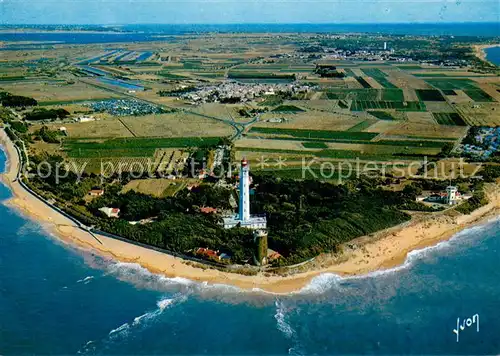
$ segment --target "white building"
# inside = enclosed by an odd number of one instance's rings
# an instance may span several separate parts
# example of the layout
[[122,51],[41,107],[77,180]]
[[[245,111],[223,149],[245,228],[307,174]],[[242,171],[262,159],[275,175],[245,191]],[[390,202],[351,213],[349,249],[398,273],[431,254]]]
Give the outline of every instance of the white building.
[[82,116],[83,117],[79,117],[74,119],[76,122],[80,122],[80,123],[96,121],[96,119],[92,116],[88,117]]
[[447,192],[446,199],[446,204],[450,205],[454,205],[457,202],[458,198],[458,188],[455,186],[448,186],[446,189],[446,194]]
[[267,229],[267,218],[263,215],[250,215],[250,179],[249,172],[250,170],[247,159],[243,159],[241,162],[240,173],[240,182],[239,187],[240,191],[239,206],[239,213],[233,216],[223,218],[224,229],[229,229],[238,226],[253,229]]
[[98,210],[102,212],[109,218],[118,218],[120,213],[120,209],[116,208],[104,207],[102,208],[101,208]]

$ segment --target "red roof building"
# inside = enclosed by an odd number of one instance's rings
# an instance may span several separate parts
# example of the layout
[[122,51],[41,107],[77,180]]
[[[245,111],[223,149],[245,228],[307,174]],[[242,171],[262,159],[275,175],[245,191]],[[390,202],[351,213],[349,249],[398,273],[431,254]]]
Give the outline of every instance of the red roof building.
[[196,254],[208,258],[213,258],[218,259],[218,252],[211,250],[207,248],[199,248],[196,250]]
[[212,207],[202,207],[199,209],[201,213],[208,214],[215,214],[217,213],[217,209]]
[[88,194],[91,196],[102,196],[104,194],[104,190],[100,189],[92,189],[94,190],[90,190]]

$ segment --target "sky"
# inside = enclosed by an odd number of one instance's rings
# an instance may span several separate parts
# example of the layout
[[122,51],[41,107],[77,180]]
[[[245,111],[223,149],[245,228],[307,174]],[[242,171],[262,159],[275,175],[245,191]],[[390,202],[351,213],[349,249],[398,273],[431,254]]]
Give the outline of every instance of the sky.
[[0,24],[145,24],[149,23],[162,24],[220,24],[243,23],[371,23],[450,22],[500,22],[500,0],[0,0]]

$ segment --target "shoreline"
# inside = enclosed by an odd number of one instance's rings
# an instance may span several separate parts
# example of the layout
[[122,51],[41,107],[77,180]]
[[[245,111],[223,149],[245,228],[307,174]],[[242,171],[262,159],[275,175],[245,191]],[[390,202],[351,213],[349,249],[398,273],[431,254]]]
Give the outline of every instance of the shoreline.
[[119,261],[138,264],[153,273],[165,275],[170,278],[179,277],[198,282],[232,285],[246,290],[260,289],[266,292],[285,294],[299,291],[310,283],[313,278],[325,273],[332,273],[343,277],[365,275],[372,272],[391,269],[403,265],[410,252],[435,245],[450,238],[458,232],[475,225],[483,223],[500,213],[500,198],[495,195],[490,196],[490,203],[468,215],[460,215],[440,214],[431,216],[423,214],[406,223],[371,235],[358,238],[345,245],[351,246],[358,245],[354,249],[345,247],[341,256],[320,255],[311,263],[306,266],[308,270],[285,276],[270,275],[264,272],[254,276],[249,276],[207,268],[194,267],[189,261],[153,250],[103,236],[97,235],[102,244],[97,241],[91,234],[80,229],[69,219],[51,208],[27,191],[15,180],[19,164],[19,159],[16,149],[4,130],[0,130],[0,141],[7,158],[5,172],[0,175],[0,179],[11,191],[12,197],[2,203],[40,223],[49,233],[53,233],[61,241],[73,247]]
[[486,50],[490,48],[500,47],[500,42],[499,44],[479,45],[473,45],[474,52],[475,56],[484,61],[492,65],[497,66],[496,64],[488,60]]

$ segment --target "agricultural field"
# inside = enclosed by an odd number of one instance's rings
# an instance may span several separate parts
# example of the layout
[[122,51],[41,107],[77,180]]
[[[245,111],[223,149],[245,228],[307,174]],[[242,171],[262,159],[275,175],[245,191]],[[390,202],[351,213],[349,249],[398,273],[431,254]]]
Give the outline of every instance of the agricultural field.
[[219,141],[221,137],[176,137],[174,138],[120,138],[104,140],[92,140],[68,139],[64,140],[63,147],[64,152],[71,158],[86,158],[103,157],[108,158],[131,157],[153,157],[157,149],[164,148],[182,148],[203,147],[216,145]]
[[458,104],[456,108],[468,125],[475,126],[500,126],[500,107],[497,102],[484,102],[486,103],[474,104],[468,103]]
[[[13,94],[34,97],[45,108],[64,108],[72,114],[67,120],[42,123],[54,131],[65,125],[68,134],[59,145],[37,141],[29,149],[58,153],[81,164],[86,163],[88,171],[99,172],[102,160],[122,164],[124,170],[134,170],[134,162],[151,163],[156,172],[169,173],[174,165],[199,148],[216,144],[223,136],[233,139],[236,160],[245,155],[255,165],[259,156],[286,158],[290,166],[288,171],[275,174],[294,176],[301,164],[301,157],[314,157],[320,161],[361,159],[389,162],[397,159],[407,162],[438,154],[446,143],[455,143],[466,134],[467,125],[500,126],[500,88],[496,74],[449,66],[429,65],[411,62],[352,60],[332,60],[332,55],[322,50],[310,55],[302,49],[317,45],[322,35],[282,34],[191,34],[176,36],[175,40],[146,43],[103,44],[84,46],[58,46],[46,51],[5,51],[6,58],[0,62],[0,88]],[[175,97],[161,96],[157,93],[195,86],[199,92],[231,80],[242,83],[283,84],[273,88],[275,95],[265,95],[258,91],[238,101],[204,97],[197,102]],[[162,106],[175,112],[153,115],[116,117],[111,114],[92,113],[83,102],[111,98],[135,99]],[[171,195],[185,183],[173,184],[170,180],[132,181],[127,188],[159,196]],[[123,87],[102,85],[98,78],[82,73],[81,68],[85,64],[111,78],[124,77],[146,90],[142,91]],[[322,77],[315,69],[318,64],[332,65],[346,77]],[[84,114],[95,116],[101,120],[87,123],[75,123],[70,119]],[[29,132],[42,128],[42,124],[32,123]],[[306,90],[286,90],[294,86],[307,86]],[[347,40],[348,46],[357,46],[358,42]]]
[[175,112],[166,114],[141,116],[137,117],[133,116],[120,118],[120,121],[137,137],[198,137],[215,136],[222,137],[234,135],[234,129],[229,125],[219,121],[204,117],[183,112]]
[[79,82],[73,84],[69,84],[66,82],[59,82],[55,83],[47,82],[30,82],[28,83],[20,82],[14,83],[1,83],[0,87],[5,91],[24,96],[32,97],[43,104],[45,102],[51,105],[56,105],[60,103],[68,103],[99,99],[106,99],[120,97],[118,95],[99,89],[87,84]]
[[[334,130],[343,131],[362,121],[363,121],[359,116],[349,113],[344,113],[317,111],[311,111],[294,114],[286,114],[266,113],[260,116],[260,121],[251,127],[272,127],[296,129],[305,129],[312,128],[320,130]],[[265,122],[269,120],[277,118],[282,118],[287,120],[285,122],[279,123]]]
[[460,79],[444,78],[442,79],[426,79],[425,81],[432,86],[438,89],[444,90],[467,89],[477,89],[477,83],[470,79]]
[[[58,130],[62,125],[67,129],[68,137],[71,138],[110,138],[133,137],[129,130],[117,119],[106,119],[97,121],[79,123],[47,124],[48,127],[53,130]],[[34,125],[33,129],[38,129],[42,125]]]
[[350,90],[344,89],[332,89],[327,91],[325,95],[328,99],[337,100],[339,99],[344,100],[373,101],[404,101],[403,91],[400,89],[351,89]]
[[468,96],[474,101],[479,102],[493,102],[494,100],[491,96],[482,90],[478,88],[476,89],[464,89],[464,93]]
[[457,139],[463,137],[467,131],[467,127],[455,126],[450,126],[445,129],[441,126],[437,124],[427,124],[407,122],[408,123],[403,123],[388,130],[385,133],[386,136],[418,137],[425,137],[431,139]]
[[391,113],[384,111],[379,111],[373,110],[375,111],[368,111],[369,114],[380,120],[386,120],[388,121],[397,120]]
[[356,101],[358,100],[352,102],[351,111],[363,111],[383,109],[394,109],[402,111],[425,111],[427,106],[422,102],[411,102],[389,101]]
[[445,99],[441,93],[441,92],[437,90],[427,89],[419,89],[415,90],[419,100],[424,101],[445,101]]
[[385,88],[397,88],[397,86],[396,86],[387,79],[388,75],[379,69],[377,68],[368,68],[366,69],[362,69],[362,70],[367,76],[371,77],[375,80],[381,85]]
[[362,132],[337,131],[317,130],[288,129],[280,128],[273,128],[253,127],[249,132],[251,133],[277,135],[283,135],[301,138],[316,139],[335,140],[358,141],[368,141],[372,139],[377,135],[372,133]]
[[123,187],[122,192],[125,193],[129,191],[133,191],[149,195],[156,197],[161,197],[174,196],[178,192],[184,189],[191,183],[195,183],[197,181],[193,179],[178,179],[174,180],[164,179],[140,179],[136,180],[133,180]]
[[463,126],[467,126],[467,125],[460,115],[457,113],[433,113],[433,115],[437,123],[441,125],[450,125]]

